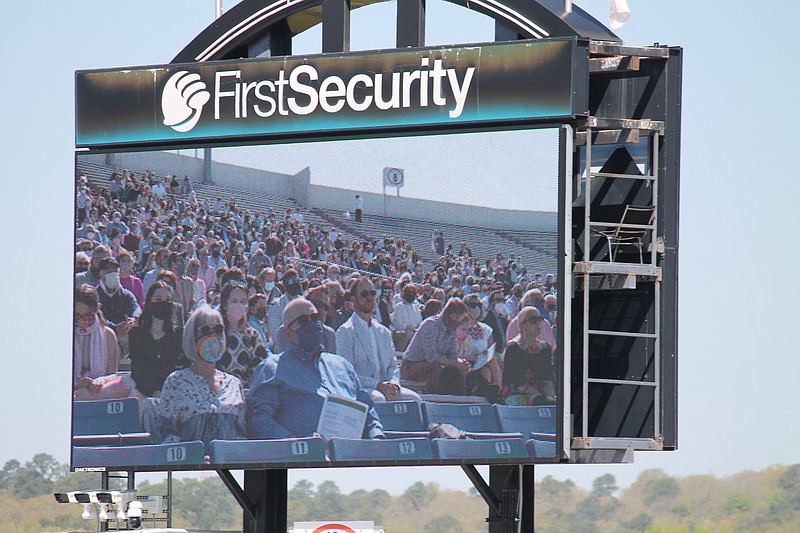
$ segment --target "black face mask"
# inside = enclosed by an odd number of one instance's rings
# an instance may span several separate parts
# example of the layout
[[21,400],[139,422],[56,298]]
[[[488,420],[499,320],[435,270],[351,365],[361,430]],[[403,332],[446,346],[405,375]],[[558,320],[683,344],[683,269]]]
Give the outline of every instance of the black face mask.
[[171,317],[173,303],[169,301],[161,301],[159,302],[150,302],[149,306],[152,314],[152,316],[161,320],[166,320]]
[[286,290],[288,294],[292,296],[296,296],[300,294],[302,289],[299,280],[294,278],[286,282]]
[[211,253],[212,257],[217,258],[220,256],[220,251],[215,249],[214,251],[213,249]]

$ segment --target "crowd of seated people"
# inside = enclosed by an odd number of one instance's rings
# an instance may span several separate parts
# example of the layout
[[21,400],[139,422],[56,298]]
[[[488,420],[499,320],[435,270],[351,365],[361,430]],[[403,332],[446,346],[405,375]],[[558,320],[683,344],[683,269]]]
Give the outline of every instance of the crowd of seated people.
[[[108,179],[89,181],[84,175],[76,178],[75,334],[74,391],[76,400],[139,396],[147,407],[143,416],[156,441],[300,437],[314,434],[322,400],[328,395],[345,396],[368,404],[403,399],[420,400],[422,394],[474,395],[492,402],[520,405],[552,404],[557,400],[557,282],[553,273],[528,276],[519,256],[502,251],[490,258],[473,257],[468,245],[441,247],[438,262],[426,262],[400,235],[347,240],[335,225],[309,222],[298,209],[252,211],[220,198],[199,200],[189,180],[116,170]],[[377,414],[370,408],[363,438],[380,438],[384,435]],[[130,373],[120,371],[120,360],[129,365]]]

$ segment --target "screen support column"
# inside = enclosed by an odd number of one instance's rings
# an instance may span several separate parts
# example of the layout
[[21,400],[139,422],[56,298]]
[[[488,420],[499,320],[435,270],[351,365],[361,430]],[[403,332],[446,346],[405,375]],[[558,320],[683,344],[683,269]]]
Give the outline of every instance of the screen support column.
[[[489,515],[487,519],[489,533],[515,533],[519,531],[528,532],[533,531],[534,521],[534,503],[533,499],[534,489],[534,465],[496,465],[490,466],[489,481],[488,485],[474,465],[463,465],[462,468],[489,507]],[[518,529],[518,523],[521,523],[521,529]]]
[[243,512],[244,533],[283,533],[287,530],[288,472],[285,468],[275,470],[244,470],[244,490],[233,477],[229,470],[216,470],[219,476],[242,508]]

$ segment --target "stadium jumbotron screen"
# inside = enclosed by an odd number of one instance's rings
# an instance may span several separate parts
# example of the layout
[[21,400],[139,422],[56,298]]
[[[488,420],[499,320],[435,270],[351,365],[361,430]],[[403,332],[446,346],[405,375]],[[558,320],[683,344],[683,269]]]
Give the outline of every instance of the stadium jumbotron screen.
[[[254,143],[238,147],[225,140],[208,152],[174,140],[154,151],[101,149],[76,153],[76,185],[72,467],[147,470],[513,463],[558,462],[562,444],[564,357],[561,345],[559,234],[560,216],[559,129],[520,129],[411,135],[404,129],[376,138],[319,141]],[[85,138],[86,99],[78,73],[78,145]],[[463,64],[451,88],[469,102]],[[160,120],[175,132],[184,126],[164,108]],[[175,81],[179,93],[198,80]],[[125,125],[108,126],[127,136]]]

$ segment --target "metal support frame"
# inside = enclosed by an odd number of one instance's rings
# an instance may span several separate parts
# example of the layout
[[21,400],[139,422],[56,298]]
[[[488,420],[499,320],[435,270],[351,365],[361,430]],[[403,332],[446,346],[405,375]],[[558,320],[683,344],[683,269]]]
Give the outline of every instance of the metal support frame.
[[[652,190],[652,207],[658,212],[658,191],[659,171],[658,150],[665,123],[660,121],[588,117],[576,144],[585,144],[586,176],[584,188],[583,259],[573,265],[574,272],[583,278],[582,378],[581,417],[580,432],[573,441],[572,449],[600,448],[659,449],[661,440],[660,341],[660,305],[661,279],[656,242],[658,233],[657,215],[649,226],[640,226],[650,234],[650,248],[646,264],[640,247],[640,260],[643,264],[615,263],[613,252],[609,250],[609,262],[591,261],[592,226],[604,225],[617,227],[623,224],[592,221],[592,178],[611,180],[623,179],[644,181]],[[635,332],[594,329],[590,328],[590,296],[593,291],[590,280],[591,274],[616,274],[640,276],[652,279],[655,285],[653,298],[654,314],[653,324],[650,332]],[[653,417],[654,435],[650,438],[629,438],[611,439],[589,434],[589,388],[591,384],[601,384],[653,388]],[[653,380],[617,379],[593,378],[590,369],[590,336],[605,336],[648,339],[653,341]],[[592,142],[602,137],[598,136],[595,128],[637,129],[636,141],[640,135],[646,135],[649,143],[647,168],[644,175],[601,172],[592,172]],[[628,138],[632,136],[620,133],[613,136],[604,133],[605,137]]]
[[489,515],[486,520],[489,526],[489,533],[503,533],[532,532],[534,524],[534,503],[533,499],[534,481],[534,465],[491,465],[488,484],[473,465],[462,465],[462,469],[489,507]]
[[218,469],[217,473],[243,510],[243,533],[285,533],[287,529],[288,479],[288,473],[287,469],[269,470],[244,470],[244,489],[240,486],[228,469]]
[[420,47],[425,45],[425,26],[426,0],[397,0],[397,19],[396,44],[397,48],[414,47]]
[[350,0],[323,0],[322,43],[322,53],[331,53],[346,52],[350,51]]

